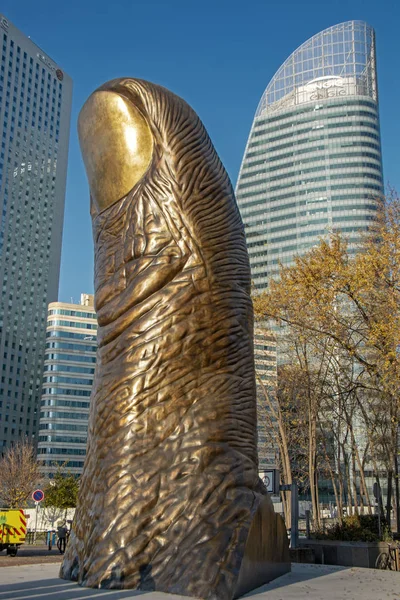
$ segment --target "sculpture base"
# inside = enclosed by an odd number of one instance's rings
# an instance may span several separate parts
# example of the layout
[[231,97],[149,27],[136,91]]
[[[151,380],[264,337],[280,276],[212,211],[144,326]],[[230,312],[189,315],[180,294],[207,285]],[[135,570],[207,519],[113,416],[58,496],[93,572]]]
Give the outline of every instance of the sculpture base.
[[[121,567],[111,555],[110,558],[114,565],[111,571],[96,571],[95,578],[88,573],[92,565],[87,562],[87,567],[83,569],[77,555],[72,551],[75,541],[73,533],[60,572],[60,578],[76,581],[84,587],[93,587],[111,589],[131,589],[162,592],[212,600],[232,600],[290,571],[290,559],[287,532],[282,518],[274,512],[270,497],[255,493],[252,497],[251,521],[248,525],[242,524],[233,536],[226,537],[221,533],[227,544],[224,553],[215,554],[209,544],[199,543],[192,548],[190,564],[183,570],[181,564],[186,562],[185,553],[165,555],[160,563],[159,558],[142,565],[132,562]],[[213,563],[208,559],[214,554]]]
[[290,556],[286,528],[280,515],[271,512],[272,503],[269,497],[264,497],[260,503],[249,531],[243,558],[233,597],[238,598],[244,594],[283,575],[291,570]]

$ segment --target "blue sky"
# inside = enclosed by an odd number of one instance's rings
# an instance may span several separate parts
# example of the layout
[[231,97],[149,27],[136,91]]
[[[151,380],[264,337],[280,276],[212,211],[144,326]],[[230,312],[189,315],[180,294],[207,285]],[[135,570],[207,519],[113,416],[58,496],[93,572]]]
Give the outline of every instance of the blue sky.
[[321,0],[122,0],[72,0],[61,2],[50,0],[1,0],[1,12],[52,57],[73,78],[74,86],[70,148],[59,299],[65,301],[78,300],[81,292],[91,292],[93,288],[93,250],[87,185],[76,134],[77,115],[88,95],[99,85],[112,78],[126,76],[144,78],[167,87],[190,103],[202,119],[232,180],[235,185],[248,134],[258,102],[267,84],[284,60],[304,41],[319,31],[337,23],[352,19],[365,20],[375,28],[377,36],[378,75],[385,183],[400,189],[399,155],[400,129],[399,109],[400,87],[399,67],[400,57],[399,42],[400,0],[339,0],[325,2]]

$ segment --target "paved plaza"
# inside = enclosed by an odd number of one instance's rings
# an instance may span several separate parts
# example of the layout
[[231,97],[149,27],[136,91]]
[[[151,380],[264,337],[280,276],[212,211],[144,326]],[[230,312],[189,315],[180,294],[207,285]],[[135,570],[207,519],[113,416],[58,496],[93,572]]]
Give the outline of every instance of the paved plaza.
[[[400,573],[357,568],[334,567],[330,566],[294,564],[292,572],[248,594],[253,600],[400,600]],[[87,598],[103,598],[109,600],[129,599],[138,596],[144,596],[143,600],[184,600],[182,596],[166,594],[159,592],[121,591],[98,590],[82,588],[75,584],[58,579],[59,564],[38,564],[32,565],[5,567],[0,570],[0,600],[10,599],[15,600],[83,600]]]

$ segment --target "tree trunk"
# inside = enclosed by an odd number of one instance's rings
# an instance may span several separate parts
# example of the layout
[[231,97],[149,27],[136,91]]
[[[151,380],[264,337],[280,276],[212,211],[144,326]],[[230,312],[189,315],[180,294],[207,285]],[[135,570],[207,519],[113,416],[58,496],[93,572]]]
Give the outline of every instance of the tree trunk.
[[[281,435],[279,444],[281,453],[281,458],[283,481],[281,482],[287,485],[292,485],[292,474],[289,453],[286,441]],[[280,493],[284,510],[286,528],[289,529],[291,528],[291,507],[290,492],[284,491]]]
[[394,465],[395,469],[394,470],[395,492],[395,507],[396,527],[397,533],[400,533],[400,505],[399,472],[398,449],[397,447],[394,456]]
[[[381,490],[381,486],[380,481],[379,472],[376,461],[372,460],[373,464],[375,473],[375,477],[377,485],[378,485],[378,489]],[[384,511],[382,495],[381,493],[378,500],[377,499],[378,507],[378,511],[379,515],[383,517],[384,515]]]
[[364,470],[364,466],[361,459],[356,443],[354,435],[353,430],[351,430],[352,442],[355,455],[360,474],[360,495],[364,494],[365,496],[368,508],[368,514],[372,514],[371,500],[366,483]]
[[355,446],[356,456],[360,472],[360,488],[361,488],[366,500],[368,509],[368,514],[372,516],[372,509],[371,500],[366,482],[364,469],[364,465],[362,461],[358,451],[357,446]]
[[349,460],[343,448],[343,453],[345,466],[345,470],[347,487],[347,505],[348,511],[347,511],[349,516],[352,516],[353,512],[352,499],[352,488],[350,475],[350,471]]
[[391,513],[392,493],[392,489],[393,473],[391,469],[388,471],[387,478],[387,491],[386,512],[386,520],[389,527],[390,529],[391,527]]
[[341,466],[341,450],[340,443],[338,443],[337,466],[338,473],[339,495],[339,501],[337,506],[339,523],[342,524],[343,520],[343,509],[344,491],[343,476]]
[[356,471],[356,467],[355,463],[356,463],[354,447],[353,445],[352,450],[351,456],[352,466],[352,484],[354,503],[354,511],[356,515],[359,515],[358,497],[357,482]]
[[339,513],[339,504],[340,506],[339,497],[335,474],[332,469],[329,457],[328,457],[326,453],[326,458],[331,479],[335,497],[336,505],[338,513],[338,519],[340,524],[342,524],[342,514]]
[[316,461],[316,429],[315,422],[309,411],[309,473],[310,489],[312,505],[313,521],[314,529],[320,529],[320,518],[317,494],[317,484]]

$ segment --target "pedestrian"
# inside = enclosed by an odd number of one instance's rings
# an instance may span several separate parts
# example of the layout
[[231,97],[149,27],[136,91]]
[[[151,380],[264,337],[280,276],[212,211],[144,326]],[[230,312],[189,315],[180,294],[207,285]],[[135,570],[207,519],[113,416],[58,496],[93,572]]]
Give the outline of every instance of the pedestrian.
[[68,531],[66,526],[65,521],[59,525],[57,531],[58,538],[57,545],[58,548],[61,554],[65,553],[66,543],[67,533]]

